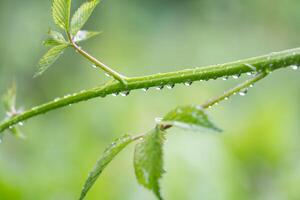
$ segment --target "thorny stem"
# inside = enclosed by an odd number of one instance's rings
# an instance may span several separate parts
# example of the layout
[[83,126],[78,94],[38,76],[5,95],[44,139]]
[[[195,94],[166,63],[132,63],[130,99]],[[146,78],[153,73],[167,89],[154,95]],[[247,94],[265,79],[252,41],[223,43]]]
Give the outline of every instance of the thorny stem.
[[104,97],[111,94],[118,93],[127,93],[139,89],[154,87],[163,87],[163,86],[202,80],[207,80],[230,76],[250,72],[269,71],[273,71],[277,69],[284,68],[293,65],[300,65],[300,48],[296,48],[276,53],[272,53],[267,55],[238,61],[219,65],[214,65],[205,67],[201,67],[166,73],[161,73],[147,76],[127,78],[127,86],[117,81],[110,81],[98,87],[88,90],[86,90],[66,96],[32,108],[18,115],[5,120],[0,125],[0,133],[20,122],[53,110],[72,104],[98,97]]
[[79,53],[91,62],[97,67],[101,69],[107,73],[107,74],[111,76],[115,79],[121,82],[122,84],[127,85],[127,77],[123,76],[124,75],[120,74],[109,67],[95,58],[85,51],[74,42],[71,35],[68,32],[67,34],[72,47]]

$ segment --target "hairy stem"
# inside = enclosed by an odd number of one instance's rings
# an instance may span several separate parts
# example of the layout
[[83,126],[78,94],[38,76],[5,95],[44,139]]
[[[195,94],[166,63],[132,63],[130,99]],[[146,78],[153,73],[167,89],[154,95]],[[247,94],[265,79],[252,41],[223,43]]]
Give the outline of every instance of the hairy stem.
[[161,73],[147,76],[128,78],[126,79],[127,83],[126,86],[118,81],[110,81],[105,84],[98,87],[69,95],[32,108],[16,116],[9,118],[0,124],[0,133],[18,123],[38,115],[63,107],[72,104],[98,97],[104,97],[111,94],[123,92],[127,94],[133,90],[154,87],[162,87],[166,85],[171,85],[201,80],[208,80],[250,72],[271,71],[281,68],[287,67],[291,65],[300,65],[300,48],[293,49],[252,58],[224,64],[204,67],[201,67],[166,73]]

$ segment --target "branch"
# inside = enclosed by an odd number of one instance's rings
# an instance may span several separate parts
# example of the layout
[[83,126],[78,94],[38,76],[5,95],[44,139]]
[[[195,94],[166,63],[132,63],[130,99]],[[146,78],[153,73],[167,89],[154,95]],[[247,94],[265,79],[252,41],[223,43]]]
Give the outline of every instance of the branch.
[[300,48],[293,49],[252,58],[229,63],[205,67],[201,67],[166,73],[161,73],[147,76],[128,78],[126,79],[127,83],[126,86],[118,81],[111,81],[101,86],[63,97],[32,108],[18,115],[6,120],[0,124],[0,133],[18,123],[44,113],[66,106],[72,104],[98,97],[104,97],[111,94],[117,94],[121,93],[128,94],[133,90],[154,87],[163,87],[169,85],[173,86],[173,85],[181,83],[189,83],[194,81],[216,79],[222,77],[226,77],[236,75],[238,76],[244,73],[268,72],[293,65],[300,65]]
[[242,95],[245,95],[250,87],[253,87],[253,84],[257,82],[267,76],[267,73],[265,72],[261,72],[252,78],[240,84],[235,87],[230,89],[231,90],[226,91],[221,95],[216,97],[209,100],[201,106],[206,109],[209,108],[210,108],[215,105],[224,100],[226,100],[231,96],[236,94],[239,93]]

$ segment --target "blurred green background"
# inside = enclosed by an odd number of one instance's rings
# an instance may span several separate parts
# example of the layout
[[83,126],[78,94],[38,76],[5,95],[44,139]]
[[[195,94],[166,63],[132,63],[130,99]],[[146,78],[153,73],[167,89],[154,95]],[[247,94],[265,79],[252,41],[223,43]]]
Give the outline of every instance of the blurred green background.
[[[105,31],[102,35],[84,44],[84,48],[102,61],[129,76],[143,75],[226,62],[300,46],[300,0],[253,0],[249,1],[235,0],[153,0],[149,1],[133,0],[106,0],[98,7],[85,29]],[[300,123],[300,72],[287,69],[275,72],[250,90],[246,97],[236,96],[210,110],[210,114],[216,123],[225,130],[221,135],[187,132],[177,129],[170,130],[165,147],[165,168],[167,172],[161,182],[163,195],[169,200],[195,199],[216,200],[296,200],[300,199],[300,147],[299,143]],[[195,83],[190,87],[181,85],[172,90],[157,91],[152,89],[147,92],[135,91],[127,97],[114,97],[100,98],[48,113],[27,121],[23,129],[28,139],[22,140],[6,135],[0,147],[0,200],[73,200],[78,197],[85,178],[100,154],[113,139],[126,133],[137,134],[148,130],[154,126],[154,118],[162,115],[178,105],[202,103],[207,99],[240,82],[247,77],[243,76],[240,80],[218,80],[205,83]],[[51,17],[51,1],[30,0],[20,1],[0,0],[0,91],[2,95],[14,78],[18,83],[18,107],[28,108],[63,95],[99,85],[109,79],[99,71],[95,71],[88,62],[70,50],[43,76],[32,79],[38,60],[45,51],[41,44],[49,27],[54,27]],[[137,184],[134,176],[132,156],[133,145],[117,157],[105,171],[100,179],[88,195],[87,199],[120,200],[154,200],[153,194]],[[74,0],[73,9],[77,8],[82,1]],[[5,114],[2,107],[0,113],[4,119]]]

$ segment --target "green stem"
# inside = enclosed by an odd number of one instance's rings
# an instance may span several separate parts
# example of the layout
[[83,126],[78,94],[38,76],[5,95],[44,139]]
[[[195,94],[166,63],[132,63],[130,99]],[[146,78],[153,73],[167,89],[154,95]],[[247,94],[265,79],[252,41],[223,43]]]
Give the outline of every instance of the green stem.
[[0,124],[0,133],[18,123],[38,115],[72,104],[98,97],[104,97],[111,94],[125,92],[127,95],[130,91],[144,88],[157,87],[162,87],[167,85],[171,85],[201,80],[208,80],[250,72],[267,71],[272,71],[281,68],[287,67],[291,65],[300,65],[300,48],[274,53],[266,55],[224,64],[205,67],[201,67],[166,73],[160,73],[154,75],[130,78],[127,78],[127,86],[117,81],[111,81],[101,86],[88,90],[83,91],[57,99],[36,107],[30,109],[18,115],[6,120]]
[[109,67],[95,58],[85,51],[75,43],[72,39],[71,35],[69,34],[67,34],[72,47],[79,53],[91,62],[97,67],[101,69],[107,73],[107,74],[111,76],[115,79],[121,82],[122,84],[127,85],[127,80],[128,78],[121,74],[120,74]]
[[[217,104],[222,101],[228,99],[229,97],[238,93],[241,92],[242,95],[244,95],[249,87],[251,87],[253,84],[267,76],[267,74],[266,72],[262,72],[260,73],[254,77],[244,82],[229,90],[224,92],[222,95],[216,97],[209,100],[201,106],[206,109],[211,107],[216,104]],[[244,90],[246,91],[243,91]]]

